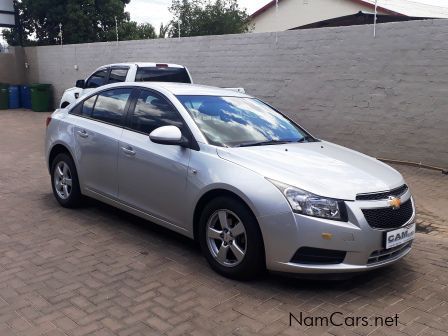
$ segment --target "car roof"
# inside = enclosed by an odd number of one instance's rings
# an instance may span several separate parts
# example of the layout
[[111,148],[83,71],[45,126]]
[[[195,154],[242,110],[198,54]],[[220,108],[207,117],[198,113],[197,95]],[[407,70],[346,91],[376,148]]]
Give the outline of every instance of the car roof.
[[[131,83],[121,83],[122,85],[129,86],[130,84],[141,87],[146,87],[152,89],[163,89],[168,91],[174,95],[185,95],[208,96],[217,96],[238,97],[242,97],[249,98],[249,95],[232,90],[228,89],[204,85],[194,84],[181,83],[169,82],[135,82]],[[116,84],[112,84],[115,86]]]
[[126,66],[135,65],[139,67],[156,67],[158,63],[159,64],[165,64],[172,68],[185,68],[185,66],[181,65],[168,63],[162,62],[127,62],[123,63],[117,63],[104,65],[98,68],[112,67],[115,66],[115,67]]

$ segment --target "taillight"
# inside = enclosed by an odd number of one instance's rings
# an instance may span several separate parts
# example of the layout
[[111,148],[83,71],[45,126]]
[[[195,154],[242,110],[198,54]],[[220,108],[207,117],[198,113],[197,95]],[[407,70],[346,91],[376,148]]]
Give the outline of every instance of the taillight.
[[156,67],[161,68],[168,68],[168,64],[156,64]]
[[52,120],[52,118],[51,117],[47,117],[46,120],[46,127],[48,127],[48,126]]

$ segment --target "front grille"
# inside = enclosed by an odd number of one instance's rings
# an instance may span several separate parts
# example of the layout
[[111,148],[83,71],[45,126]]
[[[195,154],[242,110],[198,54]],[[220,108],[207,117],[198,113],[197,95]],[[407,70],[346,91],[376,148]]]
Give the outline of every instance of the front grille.
[[370,226],[374,228],[384,229],[397,228],[402,226],[408,222],[411,218],[413,214],[413,207],[411,199],[403,203],[400,208],[394,209],[391,207],[382,208],[366,209],[362,209],[365,218]]
[[372,264],[389,260],[394,258],[404,253],[409,249],[411,248],[412,242],[408,242],[408,243],[389,249],[383,249],[375,251],[371,254],[368,260],[368,264]]
[[338,264],[342,263],[346,255],[346,251],[332,250],[325,249],[306,247],[301,247],[296,252],[291,260],[292,263],[307,264],[318,264],[322,265],[327,264]]
[[379,192],[377,193],[359,194],[356,196],[356,200],[379,200],[386,199],[391,196],[396,197],[398,197],[404,194],[408,189],[407,185],[403,185],[403,186],[397,188],[389,191]]

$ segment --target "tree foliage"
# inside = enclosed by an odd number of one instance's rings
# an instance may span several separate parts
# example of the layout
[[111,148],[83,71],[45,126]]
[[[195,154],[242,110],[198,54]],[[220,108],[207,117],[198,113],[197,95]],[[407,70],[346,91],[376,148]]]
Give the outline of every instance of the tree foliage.
[[209,0],[172,0],[170,11],[174,17],[171,22],[170,37],[177,37],[179,34],[179,25],[180,27],[180,36],[186,36],[217,35],[226,34],[245,33],[252,29],[247,11],[239,7],[237,0]]
[[155,38],[154,28],[148,24],[138,24],[130,20],[129,13],[125,12],[125,6],[130,0],[22,0],[17,3],[19,14],[20,27],[5,32],[4,37],[10,45],[19,45],[19,28],[22,32],[23,45],[48,45],[60,43],[60,23],[62,24],[63,38],[63,44],[82,43],[116,40],[116,34],[116,21],[117,19],[120,40],[147,38]]
[[[119,40],[134,40],[149,39],[153,39],[157,37],[155,29],[152,25],[148,23],[142,24],[138,24],[133,21],[126,21],[121,23],[118,27],[118,32]],[[116,28],[106,34],[106,40],[111,41],[116,40]]]
[[159,33],[158,37],[161,38],[165,38],[167,34],[169,31],[171,24],[171,23],[166,24],[168,25],[164,25],[162,22],[159,29]]

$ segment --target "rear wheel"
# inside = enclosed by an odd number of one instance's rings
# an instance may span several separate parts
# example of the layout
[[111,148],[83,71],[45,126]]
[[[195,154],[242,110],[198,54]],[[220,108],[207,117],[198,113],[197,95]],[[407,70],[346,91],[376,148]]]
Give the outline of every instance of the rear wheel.
[[227,197],[220,197],[211,201],[205,208],[202,213],[200,221],[201,228],[200,235],[200,240],[201,248],[206,258],[213,269],[219,273],[230,278],[243,279],[253,278],[263,270],[264,266],[264,249],[261,234],[256,219],[248,208],[238,200]]
[[75,165],[71,157],[65,153],[61,153],[56,156],[52,163],[51,174],[52,185],[53,193],[56,199],[63,207],[72,208],[79,206],[81,204],[82,198],[79,185],[78,177]]

